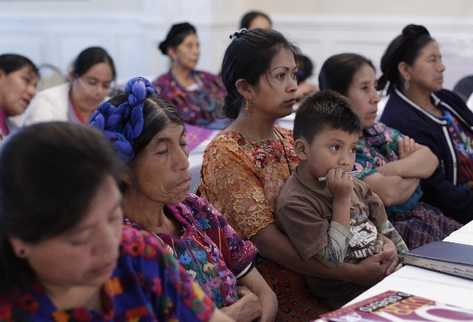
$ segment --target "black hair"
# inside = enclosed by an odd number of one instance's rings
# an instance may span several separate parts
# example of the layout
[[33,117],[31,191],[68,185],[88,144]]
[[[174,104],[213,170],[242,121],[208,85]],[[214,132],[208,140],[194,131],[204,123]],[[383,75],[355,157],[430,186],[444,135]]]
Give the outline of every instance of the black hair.
[[348,100],[343,96],[334,91],[326,90],[314,94],[306,98],[297,110],[294,123],[293,133],[294,139],[303,138],[310,144],[315,136],[323,130],[327,128],[334,129],[339,129],[351,134],[361,132],[361,126],[360,121],[356,114],[351,109]]
[[181,23],[173,24],[167,34],[166,39],[161,42],[158,47],[162,54],[168,55],[168,48],[175,48],[179,46],[189,34],[197,34],[196,27],[191,24],[187,22],[183,22]]
[[403,28],[402,33],[392,40],[388,46],[381,59],[381,69],[382,75],[378,81],[378,89],[384,89],[389,81],[390,85],[389,91],[401,85],[402,79],[398,69],[399,63],[404,62],[409,65],[413,65],[423,48],[432,41],[434,41],[429,32],[424,26],[419,25],[410,24]]
[[[184,124],[175,106],[171,103],[153,94],[145,99],[143,104],[143,115],[144,121],[142,133],[132,142],[133,149],[136,156],[148,145],[155,135],[164,129],[168,124],[172,123],[180,125]],[[118,106],[128,100],[128,94],[122,93],[110,99],[110,103],[115,106]]]
[[319,77],[319,86],[321,90],[333,90],[341,94],[346,96],[348,90],[355,74],[365,65],[372,67],[375,70],[373,63],[365,57],[354,53],[343,53],[329,57],[323,64],[320,70]]
[[250,26],[254,19],[258,17],[262,17],[269,21],[271,27],[273,23],[269,15],[263,12],[255,10],[251,10],[253,11],[246,12],[242,17],[240,21],[240,28],[250,29]]
[[14,72],[21,69],[26,66],[30,67],[30,68],[39,78],[39,71],[37,66],[28,58],[24,56],[17,54],[8,53],[0,55],[0,70],[7,74]]
[[300,53],[296,55],[297,72],[297,79],[299,83],[302,83],[313,75],[313,71],[314,67],[312,60],[307,56],[301,53]]
[[231,43],[227,48],[225,52],[222,64],[222,79],[226,89],[227,93],[225,100],[224,110],[227,117],[234,119],[238,116],[240,109],[243,103],[243,98],[238,91],[236,87],[236,82],[240,79],[244,79],[251,85],[256,86],[261,76],[268,71],[272,60],[282,47],[293,51],[294,57],[296,52],[296,47],[291,43],[280,33],[274,30],[252,29],[254,30],[243,30],[233,34]]
[[77,78],[85,74],[91,68],[97,64],[102,63],[108,64],[111,69],[112,73],[112,79],[115,80],[116,78],[116,72],[115,65],[113,59],[104,48],[100,47],[88,47],[79,53],[79,54],[73,63],[72,70],[72,75]]
[[67,122],[44,122],[22,128],[4,142],[0,154],[0,272],[0,294],[4,294],[15,289],[29,287],[35,280],[35,276],[27,261],[16,256],[8,238],[14,237],[28,243],[37,243],[59,235],[78,224],[86,215],[88,208],[98,189],[107,176],[112,176],[117,182],[122,171],[121,164],[108,142],[98,130]]

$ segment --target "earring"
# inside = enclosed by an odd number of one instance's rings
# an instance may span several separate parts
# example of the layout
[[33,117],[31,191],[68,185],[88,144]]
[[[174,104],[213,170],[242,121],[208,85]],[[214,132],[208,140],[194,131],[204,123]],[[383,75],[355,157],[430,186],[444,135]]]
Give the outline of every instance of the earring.
[[26,253],[25,249],[22,248],[18,250],[18,256],[22,258],[24,258],[26,254]]
[[409,88],[410,84],[409,85],[409,80],[406,79],[404,83],[404,90],[407,92]]
[[248,99],[245,100],[245,105],[244,109],[246,112],[250,112],[250,107],[252,104],[250,100]]

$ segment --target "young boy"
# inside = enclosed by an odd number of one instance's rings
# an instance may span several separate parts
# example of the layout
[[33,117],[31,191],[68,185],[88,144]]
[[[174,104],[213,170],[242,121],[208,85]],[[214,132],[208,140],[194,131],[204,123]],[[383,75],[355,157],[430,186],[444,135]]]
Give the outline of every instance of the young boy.
[[[348,101],[340,95],[332,91],[323,91],[308,97],[301,105],[296,114],[294,125],[295,150],[301,161],[299,165],[283,187],[277,200],[276,215],[277,223],[287,235],[301,257],[305,260],[314,258],[335,269],[345,263],[358,264],[364,260],[372,262],[375,270],[363,274],[376,274],[376,269],[381,270],[379,279],[394,271],[398,264],[397,252],[408,250],[399,235],[388,220],[382,200],[364,183],[350,175],[355,161],[355,147],[361,132],[359,118],[351,111]],[[370,286],[347,276],[345,280],[329,280],[311,276],[306,278],[313,295],[323,299],[332,306],[340,306],[356,296]]]

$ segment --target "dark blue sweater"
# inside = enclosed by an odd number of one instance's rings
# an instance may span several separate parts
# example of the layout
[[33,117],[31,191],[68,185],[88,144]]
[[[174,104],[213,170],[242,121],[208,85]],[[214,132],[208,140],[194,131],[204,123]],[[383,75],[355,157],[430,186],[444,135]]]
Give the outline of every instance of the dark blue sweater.
[[[396,89],[391,93],[382,115],[380,121],[410,137],[420,144],[428,146],[439,159],[439,166],[431,177],[421,182],[424,193],[424,201],[439,208],[448,216],[453,218],[462,223],[467,223],[473,219],[473,191],[458,185],[458,157],[447,129],[447,121],[428,113],[411,101]],[[438,108],[448,111],[459,118],[467,128],[473,131],[473,114],[468,108],[460,97],[448,90],[441,90],[432,94],[432,99]]]

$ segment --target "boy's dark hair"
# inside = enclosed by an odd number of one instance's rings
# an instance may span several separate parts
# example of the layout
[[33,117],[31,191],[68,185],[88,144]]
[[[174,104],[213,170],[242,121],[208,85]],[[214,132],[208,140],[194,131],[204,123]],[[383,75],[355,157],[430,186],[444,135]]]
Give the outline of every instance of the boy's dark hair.
[[314,94],[306,98],[299,107],[296,113],[293,132],[294,139],[303,138],[310,143],[316,135],[326,128],[337,129],[350,133],[356,133],[361,132],[361,125],[358,117],[351,110],[348,100],[340,94],[330,90],[326,90]]

